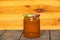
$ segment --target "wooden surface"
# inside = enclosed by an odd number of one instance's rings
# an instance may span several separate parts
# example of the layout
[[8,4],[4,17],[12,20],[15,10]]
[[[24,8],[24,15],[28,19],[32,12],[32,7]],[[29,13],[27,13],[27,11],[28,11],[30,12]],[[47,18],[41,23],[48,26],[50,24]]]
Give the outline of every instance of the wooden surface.
[[[0,30],[0,40],[60,40],[60,30],[51,30],[49,31],[49,30],[41,30],[40,38],[36,38],[34,39],[34,38],[33,39],[30,39],[30,38],[24,38],[24,36],[23,36],[23,31],[20,30]],[[2,33],[4,33],[2,34]],[[4,32],[3,32],[4,31]]]
[[[0,38],[0,40],[19,40],[20,37],[22,33],[22,31],[17,31],[19,30],[14,31],[12,30],[8,30],[10,31],[6,31]],[[2,31],[1,30],[1,32],[2,32]]]
[[[5,0],[1,0],[0,3],[0,30],[13,30],[11,29],[16,30],[23,30],[23,26],[24,28],[23,23],[23,18],[24,16],[23,15],[27,13],[35,13],[33,14],[38,13],[40,14],[40,29],[43,30],[59,30],[60,28],[60,1],[58,0],[48,0],[50,1],[46,0],[42,0],[38,1],[40,0],[36,1],[38,0],[32,1],[26,1],[28,0],[24,1],[15,1],[17,0],[13,1]],[[35,9],[43,9],[44,11],[40,13]],[[33,4],[32,5],[32,3],[33,3]],[[54,4],[53,5],[53,3],[54,3]],[[35,12],[35,10],[36,10],[36,11]]]
[[58,30],[54,31],[51,31],[51,40],[60,40],[60,36],[59,33],[60,35],[60,30],[56,31]]
[[[26,6],[11,6],[13,7],[9,6],[0,6],[0,30],[6,30],[4,29],[13,30],[11,29],[15,30],[15,29],[19,30],[23,30],[23,17],[25,16],[22,16],[26,13],[31,13],[29,12],[33,13],[39,13],[37,12],[35,11],[34,10],[38,8],[39,7],[34,6],[31,6],[31,9],[30,9],[26,8]],[[38,14],[40,14],[40,24],[41,30],[53,30],[60,29],[59,25],[60,27],[60,20],[59,22],[60,16],[60,12],[54,11],[53,11],[49,10],[51,11],[47,10],[46,12],[42,12]],[[31,10],[33,11],[34,11],[34,12],[30,12],[32,11]],[[28,9],[29,11],[26,10]],[[38,6],[39,6],[39,5],[38,4]],[[45,8],[45,10],[46,10],[46,9]],[[34,8],[35,7],[35,9]]]

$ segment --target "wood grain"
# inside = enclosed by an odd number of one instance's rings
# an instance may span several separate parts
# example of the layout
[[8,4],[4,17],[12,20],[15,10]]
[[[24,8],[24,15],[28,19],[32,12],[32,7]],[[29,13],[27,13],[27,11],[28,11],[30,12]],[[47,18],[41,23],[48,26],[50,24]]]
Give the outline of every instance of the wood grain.
[[[60,29],[59,25],[60,27],[60,22],[58,21],[60,18],[60,1],[58,0],[59,1],[55,0],[47,1],[42,0],[40,1],[0,1],[0,30],[6,30],[4,29],[13,30],[11,29],[16,30],[16,29],[19,30],[23,30],[23,26],[24,28],[23,24],[23,20],[24,16],[23,15],[27,13],[34,13],[32,14],[39,13],[40,15],[40,22],[41,20],[40,24],[41,22],[40,26],[41,30],[54,30],[58,29],[56,30]],[[43,12],[39,12],[41,13],[34,11],[38,8],[40,8],[44,10]],[[28,6],[30,7],[25,7]],[[32,3],[33,3],[33,4],[32,5]],[[53,3],[54,3],[54,4],[53,5]]]
[[8,31],[1,36],[0,35],[0,40],[19,40],[20,35],[21,37],[22,31],[20,30],[8,30]]
[[60,40],[60,36],[59,33],[60,35],[60,30],[51,30],[51,40]]
[[[12,29],[16,30],[14,29],[23,30],[23,20],[24,16],[23,15],[27,13],[28,13],[27,9],[23,7],[20,9],[17,7],[1,7],[0,10],[1,8],[0,12],[1,10],[0,17],[0,29],[4,30],[2,29],[6,30],[4,29],[8,29],[11,30],[9,29],[13,30]],[[52,11],[54,12],[49,11],[51,12],[43,12],[39,13],[40,15],[40,19],[41,23],[40,21],[41,25],[40,23],[41,27],[40,25],[41,30],[52,30],[59,29],[60,23],[58,20],[59,18],[60,20],[60,12]],[[28,12],[31,13],[33,12],[30,12],[31,10]],[[22,8],[23,8],[23,9],[22,10]],[[35,9],[31,8],[34,9],[32,11]],[[21,11],[20,12],[20,10],[21,10]]]

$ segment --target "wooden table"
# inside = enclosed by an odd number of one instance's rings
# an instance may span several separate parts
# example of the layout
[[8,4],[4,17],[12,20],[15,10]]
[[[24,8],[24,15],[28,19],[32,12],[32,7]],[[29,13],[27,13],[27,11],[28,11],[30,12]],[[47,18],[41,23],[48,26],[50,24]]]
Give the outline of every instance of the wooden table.
[[60,30],[49,30],[51,31],[47,30],[41,30],[40,37],[41,38],[32,38],[34,39],[29,38],[25,38],[23,35],[23,31],[21,30],[0,30],[0,40],[60,40],[60,36],[59,33],[60,35]]

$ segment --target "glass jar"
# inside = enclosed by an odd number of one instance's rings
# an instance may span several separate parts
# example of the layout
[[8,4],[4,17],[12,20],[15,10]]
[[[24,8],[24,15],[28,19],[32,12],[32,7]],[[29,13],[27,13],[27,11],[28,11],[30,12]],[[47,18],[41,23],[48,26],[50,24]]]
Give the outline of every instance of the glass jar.
[[36,38],[40,37],[40,21],[39,17],[34,17],[36,18],[32,17],[25,17],[23,21],[24,21],[24,34],[23,34],[25,38]]

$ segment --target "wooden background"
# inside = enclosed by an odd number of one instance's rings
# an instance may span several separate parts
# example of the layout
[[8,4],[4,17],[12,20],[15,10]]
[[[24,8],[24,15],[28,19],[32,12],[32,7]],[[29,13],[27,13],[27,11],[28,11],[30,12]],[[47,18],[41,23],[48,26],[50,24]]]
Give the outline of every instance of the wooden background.
[[[26,1],[22,0],[0,0],[0,30],[7,30],[5,29],[9,30],[13,30],[11,29],[16,30],[16,29],[19,30],[23,30],[23,15],[27,13],[38,13],[40,14],[40,22],[41,20],[40,25],[41,30],[59,30],[60,28],[60,0],[32,0],[34,1],[30,0],[24,0]],[[39,8],[46,10],[44,11],[39,13],[40,12],[34,11]]]

